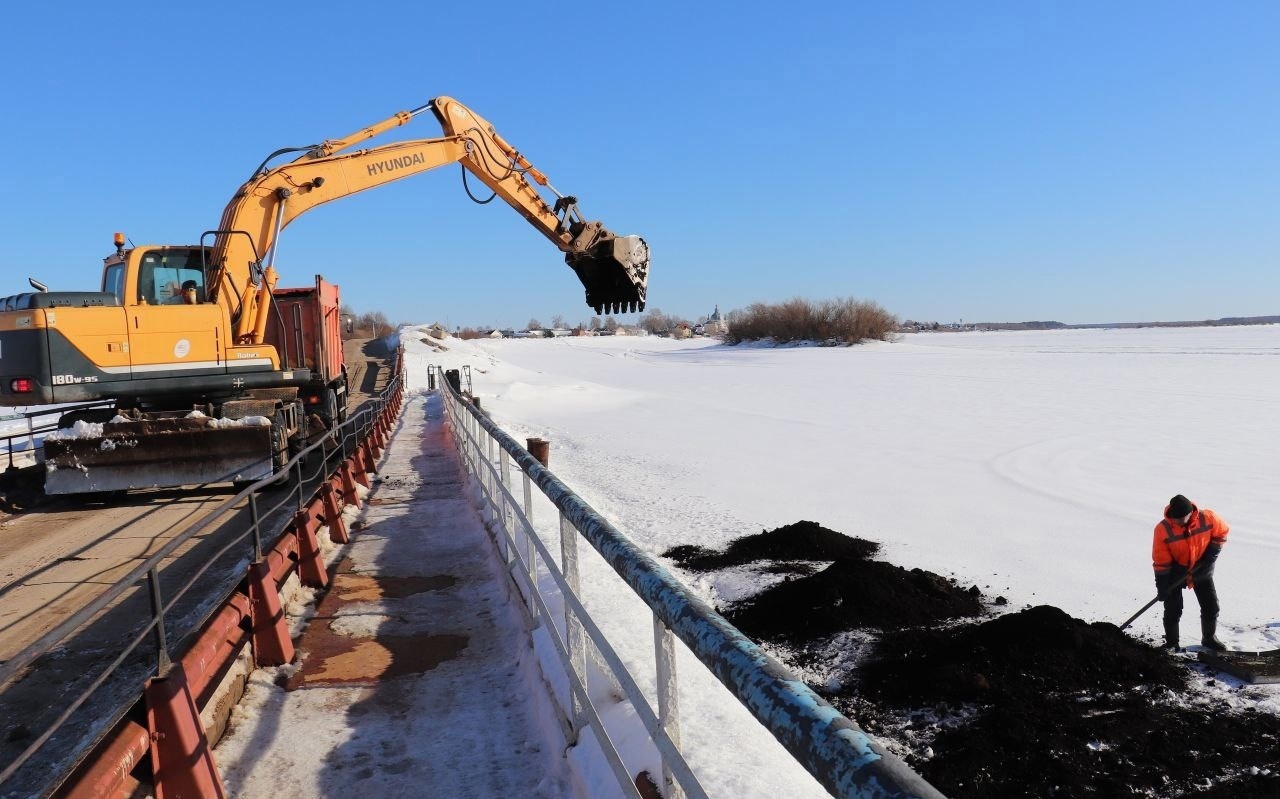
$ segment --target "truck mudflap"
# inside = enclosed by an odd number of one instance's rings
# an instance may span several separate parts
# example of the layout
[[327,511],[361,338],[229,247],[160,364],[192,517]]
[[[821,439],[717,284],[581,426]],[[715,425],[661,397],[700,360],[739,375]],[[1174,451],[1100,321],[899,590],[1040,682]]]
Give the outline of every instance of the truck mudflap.
[[270,420],[256,416],[230,423],[205,417],[112,422],[99,425],[79,424],[73,429],[50,435],[44,440],[45,494],[73,494],[212,483],[255,481],[273,474],[273,430]]

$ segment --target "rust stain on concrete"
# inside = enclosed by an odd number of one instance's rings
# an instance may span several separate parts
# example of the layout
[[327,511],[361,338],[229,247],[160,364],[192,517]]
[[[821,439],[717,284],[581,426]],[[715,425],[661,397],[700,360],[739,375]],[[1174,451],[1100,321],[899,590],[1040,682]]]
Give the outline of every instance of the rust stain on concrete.
[[452,586],[458,581],[449,574],[412,577],[381,577],[351,572],[349,561],[343,561],[330,590],[322,599],[313,618],[296,646],[303,655],[303,666],[283,684],[287,691],[309,686],[372,685],[384,679],[426,672],[457,656],[468,645],[468,636],[453,634],[420,634],[396,635],[375,633],[372,637],[356,637],[335,633],[330,625],[345,604],[374,601],[385,598],[396,599]]
[[354,602],[359,601],[370,602],[385,598],[399,599],[428,591],[445,589],[457,583],[457,579],[449,575],[414,576],[408,577],[376,576],[354,573],[337,575],[333,590],[340,593],[339,601],[344,602]]

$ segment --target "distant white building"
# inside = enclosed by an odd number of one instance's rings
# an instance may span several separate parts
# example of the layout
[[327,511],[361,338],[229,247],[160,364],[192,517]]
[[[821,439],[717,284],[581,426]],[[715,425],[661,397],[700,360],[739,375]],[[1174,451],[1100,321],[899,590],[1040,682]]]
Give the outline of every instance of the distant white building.
[[728,325],[721,314],[717,304],[712,314],[702,326],[704,334],[712,336],[724,334],[728,332]]

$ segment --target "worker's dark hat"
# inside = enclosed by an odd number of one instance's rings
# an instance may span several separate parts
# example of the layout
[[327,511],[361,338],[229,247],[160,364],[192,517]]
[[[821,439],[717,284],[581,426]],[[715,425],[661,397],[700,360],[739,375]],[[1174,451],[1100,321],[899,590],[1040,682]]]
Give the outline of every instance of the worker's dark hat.
[[1193,503],[1183,495],[1179,494],[1171,498],[1168,505],[1167,516],[1170,518],[1180,519],[1193,511],[1194,507]]

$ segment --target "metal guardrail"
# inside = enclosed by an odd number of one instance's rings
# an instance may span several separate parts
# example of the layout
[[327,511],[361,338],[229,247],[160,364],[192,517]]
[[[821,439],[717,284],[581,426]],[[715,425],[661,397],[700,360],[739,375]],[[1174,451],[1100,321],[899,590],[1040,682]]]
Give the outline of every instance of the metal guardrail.
[[[944,799],[942,794],[812,691],[799,678],[748,639],[607,521],[455,389],[439,369],[432,369],[432,385],[439,388],[463,463],[480,489],[492,531],[533,619],[543,620],[570,684],[571,696],[563,705],[553,696],[571,741],[584,726],[590,725],[625,795],[640,796],[610,741],[586,690],[588,656],[607,667],[643,722],[662,759],[664,796],[706,796],[681,753],[673,636],[677,636],[809,773],[835,796],[850,799]],[[658,709],[653,708],[579,599],[577,537],[584,537],[653,612]],[[559,564],[532,528],[532,484],[558,509],[561,551]],[[541,586],[544,573],[560,593],[564,613],[552,613]],[[511,462],[522,472],[522,500],[515,499]]]
[[[0,415],[0,444],[0,448],[7,456],[7,469],[19,468],[14,455],[22,457],[30,455],[33,464],[37,458],[38,443],[35,436],[56,430],[61,416],[71,411],[88,409],[114,407],[111,402],[91,402],[79,404],[52,406],[43,406],[38,410],[17,414]],[[7,432],[2,429],[6,423],[24,421],[23,430],[16,432]]]
[[[279,481],[278,473],[251,484],[212,509],[207,516],[170,541],[42,637],[0,665],[0,700],[10,691],[19,690],[30,668],[139,587],[149,594],[149,617],[132,630],[106,666],[95,674],[84,689],[65,695],[62,712],[30,741],[24,750],[0,771],[0,796],[8,796],[15,786],[26,792],[32,788],[8,783],[74,715],[90,698],[121,673],[123,665],[142,649],[148,637],[154,639],[154,674],[163,676],[172,662],[171,652],[182,651],[216,612],[219,603],[232,595],[243,578],[242,569],[216,591],[218,598],[193,618],[189,613],[181,618],[183,630],[173,644],[169,636],[177,603],[191,590],[212,565],[239,546],[246,549],[245,565],[260,560],[265,547],[264,523],[291,504],[300,512],[306,504],[306,487],[323,478],[330,457],[341,450],[343,459],[354,452],[405,378],[400,369],[379,396],[324,437],[299,452],[286,464],[293,477],[290,491],[282,496],[272,494],[270,506],[259,507],[261,492]],[[163,597],[160,591],[163,562],[191,540],[209,533],[229,517],[244,511],[246,504],[250,513],[247,527],[227,540],[169,595]],[[93,730],[83,737],[76,757],[62,771],[42,767],[50,784],[39,787],[45,792],[58,784],[81,757],[100,742],[110,728],[121,720],[142,695],[141,679],[137,690],[108,717],[93,718]],[[137,675],[132,663],[128,675],[120,679],[134,679]]]

